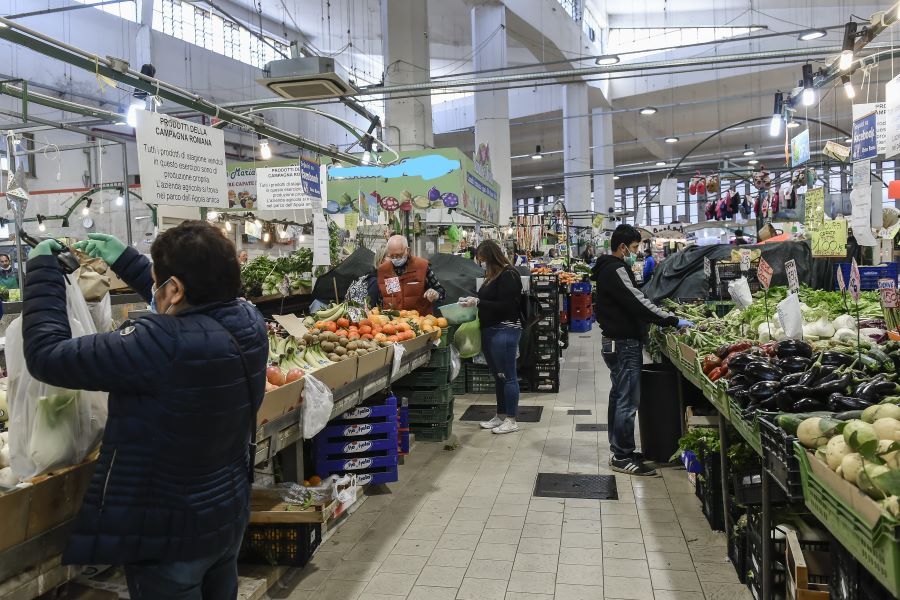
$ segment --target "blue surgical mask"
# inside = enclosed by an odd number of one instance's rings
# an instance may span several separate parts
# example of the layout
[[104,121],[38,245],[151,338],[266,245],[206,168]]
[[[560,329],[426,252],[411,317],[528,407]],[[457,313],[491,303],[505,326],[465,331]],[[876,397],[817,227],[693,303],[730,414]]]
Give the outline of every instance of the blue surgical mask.
[[[151,289],[151,300],[149,310],[154,314],[159,314],[157,309],[156,296],[157,292],[171,281],[171,277],[160,286],[156,286],[154,283]],[[166,315],[171,307],[167,308]]]
[[407,257],[405,256],[401,258],[392,258],[391,261],[393,265],[397,268],[401,267],[405,265],[407,261]]

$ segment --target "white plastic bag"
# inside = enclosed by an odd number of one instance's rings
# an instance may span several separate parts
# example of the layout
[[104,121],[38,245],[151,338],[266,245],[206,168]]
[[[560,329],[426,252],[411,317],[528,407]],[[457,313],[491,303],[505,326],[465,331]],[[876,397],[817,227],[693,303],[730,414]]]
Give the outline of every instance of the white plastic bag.
[[310,439],[324,429],[330,419],[334,406],[332,389],[308,373],[305,377],[305,382],[303,394],[303,435],[305,439]]
[[399,372],[401,367],[402,362],[402,358],[406,351],[405,345],[395,343],[393,346],[393,353],[391,375],[392,377],[396,376]]
[[450,354],[451,358],[450,363],[450,382],[454,381],[458,376],[461,370],[461,359],[458,351],[454,345],[450,345]]
[[784,332],[785,338],[796,339],[803,339],[803,326],[804,322],[800,308],[798,295],[793,293],[788,295],[785,299],[778,303],[777,308],[777,318]]
[[[37,380],[29,373],[25,364],[21,316],[12,322],[6,332],[6,356],[8,371],[8,398],[10,416],[9,435],[10,463],[15,475],[23,480],[51,470],[80,463],[92,451],[101,438],[107,415],[107,393],[70,390],[49,385]],[[68,319],[73,338],[95,333],[94,323],[86,302],[74,280],[70,278],[70,284],[66,286]]]
[[742,277],[729,283],[728,286],[728,292],[738,308],[743,311],[752,304],[753,299],[749,284],[746,277]]
[[99,333],[105,333],[113,330],[112,322],[111,299],[108,293],[99,301],[87,303],[92,320],[94,324],[95,331]]

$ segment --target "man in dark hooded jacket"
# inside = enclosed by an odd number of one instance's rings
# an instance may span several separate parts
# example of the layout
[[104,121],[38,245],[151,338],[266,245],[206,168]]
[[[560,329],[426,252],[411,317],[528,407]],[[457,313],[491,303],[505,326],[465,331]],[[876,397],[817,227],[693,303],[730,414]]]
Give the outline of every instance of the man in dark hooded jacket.
[[132,600],[230,600],[237,596],[237,555],[249,515],[249,497],[253,473],[250,444],[256,429],[256,413],[264,394],[268,341],[263,318],[253,305],[239,299],[240,271],[234,246],[217,228],[204,221],[188,221],[161,234],[150,249],[153,262],[110,235],[94,234],[76,247],[109,263],[114,271],[148,302],[153,313],[114,332],[71,338],[66,301],[66,281],[52,252],[61,248],[55,240],[42,241],[31,252],[27,267],[23,321],[24,354],[29,373],[39,380],[61,388],[109,391],[108,418],[97,464],[62,560],[66,563],[124,565]]
[[655,470],[644,464],[635,453],[634,422],[640,399],[640,373],[643,360],[642,350],[649,324],[668,326],[693,326],[690,322],[684,321],[654,305],[638,288],[632,270],[639,251],[641,235],[633,226],[622,224],[612,233],[610,247],[612,253],[599,257],[592,272],[596,289],[595,314],[602,333],[602,356],[611,373],[612,386],[609,397],[608,414],[608,433],[611,454],[609,464],[614,471],[635,475],[655,475]]

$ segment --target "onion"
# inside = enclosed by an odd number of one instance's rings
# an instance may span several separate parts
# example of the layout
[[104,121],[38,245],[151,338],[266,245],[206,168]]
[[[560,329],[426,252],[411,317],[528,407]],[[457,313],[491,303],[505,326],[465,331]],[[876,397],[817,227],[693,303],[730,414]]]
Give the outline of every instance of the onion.
[[281,386],[285,384],[286,380],[286,376],[280,367],[275,366],[271,366],[267,368],[266,373],[267,381],[272,384],[276,386]]

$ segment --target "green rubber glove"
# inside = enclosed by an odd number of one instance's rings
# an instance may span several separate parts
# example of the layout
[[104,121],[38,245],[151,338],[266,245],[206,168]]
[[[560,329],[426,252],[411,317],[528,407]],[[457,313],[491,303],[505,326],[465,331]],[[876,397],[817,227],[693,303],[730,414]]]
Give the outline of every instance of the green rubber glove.
[[120,258],[126,249],[126,245],[116,238],[110,235],[97,233],[92,233],[88,235],[88,240],[77,242],[74,246],[94,258],[100,258],[111,266]]
[[54,250],[58,251],[62,249],[62,245],[55,240],[51,239],[42,241],[29,251],[29,259],[39,256],[52,256]]

